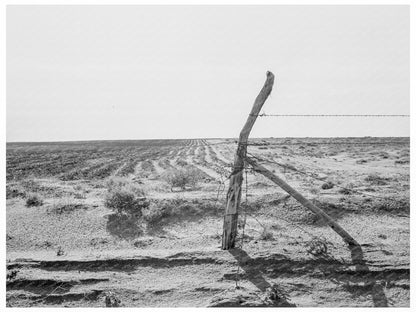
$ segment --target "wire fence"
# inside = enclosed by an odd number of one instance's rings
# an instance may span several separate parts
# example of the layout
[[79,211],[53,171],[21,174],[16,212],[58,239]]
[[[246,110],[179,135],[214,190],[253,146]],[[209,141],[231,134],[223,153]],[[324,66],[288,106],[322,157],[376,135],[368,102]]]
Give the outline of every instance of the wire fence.
[[[231,144],[238,144],[238,148],[251,146],[256,147],[263,147],[272,146],[276,147],[301,146],[305,147],[324,146],[370,146],[405,145],[410,146],[410,139],[406,138],[390,139],[363,138],[333,139],[307,139],[281,139],[281,142],[269,142],[263,139],[259,141],[238,142],[237,140],[221,142],[211,143],[204,141],[204,146]],[[278,162],[273,159],[267,159],[246,151],[246,156],[263,163],[275,165],[285,170],[289,170],[321,182],[327,183],[330,181],[332,185],[337,187],[344,191],[343,194],[358,194],[369,197],[378,198],[384,200],[394,200],[393,198],[385,196],[380,196],[361,191],[354,188],[345,186],[334,182],[327,177],[321,177],[316,174],[305,171],[297,168],[292,165]],[[280,214],[274,217],[280,220],[308,235],[309,240],[300,242],[293,236],[297,243],[306,246],[310,244],[306,251],[312,253],[317,252],[326,254],[327,245],[332,245],[321,235],[317,235],[310,232],[302,225],[292,222]],[[329,118],[333,117],[338,118],[346,117],[373,118],[405,118],[411,116],[404,114],[333,114],[269,114],[264,113],[256,115],[250,115],[261,117],[322,117]],[[240,241],[239,247],[243,250],[244,246],[245,235],[247,220],[247,216],[253,218],[263,229],[263,231],[267,231],[267,226],[263,224],[254,214],[247,212],[249,187],[247,170],[252,169],[245,161],[244,168],[238,168],[238,170],[244,170],[245,178],[245,200],[242,206],[242,217]],[[237,289],[240,287],[240,264],[237,264],[237,272],[235,281]],[[230,163],[230,173],[229,178],[234,173],[236,168],[231,167]],[[221,186],[219,186],[217,196],[218,201]],[[225,185],[223,180],[223,192],[226,190]]]
[[410,115],[408,114],[270,114],[262,113],[260,114],[249,114],[250,116],[265,117],[364,117],[366,118],[370,117],[381,118],[402,117],[410,117]]
[[[321,182],[328,182],[328,178],[322,178],[318,177],[315,175],[298,169],[291,165],[283,164],[272,160],[260,158],[257,156],[250,153],[246,153],[249,155],[253,158],[261,162],[264,162],[272,164],[277,165],[282,168],[290,170],[306,176],[312,178]],[[363,195],[371,197],[385,199],[385,197],[367,193],[354,189],[346,187],[336,183],[332,182],[333,185],[338,187],[346,191]]]

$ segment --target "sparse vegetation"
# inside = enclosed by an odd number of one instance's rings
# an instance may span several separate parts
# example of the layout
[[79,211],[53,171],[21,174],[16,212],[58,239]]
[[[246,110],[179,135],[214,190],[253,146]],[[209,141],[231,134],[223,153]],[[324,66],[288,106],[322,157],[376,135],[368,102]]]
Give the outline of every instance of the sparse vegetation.
[[332,189],[334,187],[334,183],[330,181],[328,182],[324,182],[326,183],[322,184],[321,188],[325,190],[328,189]]
[[188,200],[183,198],[177,197],[177,198],[158,201],[153,201],[149,207],[143,210],[143,218],[151,227],[164,224],[169,218],[173,218],[177,217],[183,220],[197,216],[216,214],[217,210],[216,206],[211,201],[197,200],[199,199]]
[[264,226],[262,231],[260,235],[260,239],[265,241],[269,241],[274,239],[274,236],[271,227],[267,226]]
[[365,179],[365,181],[369,182],[374,185],[386,185],[387,183],[390,179],[385,177],[382,177],[376,174],[369,174]]
[[61,246],[58,246],[58,248],[56,252],[57,257],[58,256],[62,256],[65,255],[65,252]]
[[[115,297],[108,304],[122,305],[115,299],[120,298],[124,306],[167,305],[171,302],[188,304],[209,302],[214,293],[223,294],[222,290],[237,281],[239,294],[232,303],[249,306],[245,296],[250,292],[253,298],[267,298],[258,304],[270,306],[285,306],[290,300],[297,304],[304,288],[317,305],[328,300],[344,305],[367,305],[372,302],[374,276],[351,274],[352,263],[348,249],[322,220],[260,174],[248,170],[243,182],[236,248],[228,252],[220,252],[225,199],[232,160],[236,145],[215,139],[218,145],[203,145],[202,140],[177,141],[161,142],[116,142],[60,143],[28,146],[17,144],[8,149],[7,180],[7,270],[19,268],[16,278],[7,281],[8,306],[82,306],[105,306],[108,290],[114,290]],[[311,176],[288,170],[282,175],[283,168],[272,163],[263,163],[343,226],[356,240],[363,244],[364,260],[372,272],[374,263],[388,283],[388,299],[392,306],[405,305],[409,285],[406,273],[409,253],[409,169],[407,165],[394,165],[395,161],[408,158],[396,144],[374,148],[370,145],[313,144],[319,139],[308,139],[299,147],[299,139],[277,139],[264,141],[253,139],[261,144],[271,143],[268,151],[250,147],[259,157],[288,163]],[[203,176],[195,183],[185,183],[185,187],[172,185],[165,180],[167,171],[194,168],[196,176]],[[25,201],[31,192],[44,201],[44,208],[25,209]],[[258,290],[253,286],[260,283],[260,277],[273,286]],[[350,284],[351,297],[343,289],[338,293],[340,283]],[[168,192],[171,185],[175,191],[192,189],[192,192]],[[356,159],[366,159],[369,163],[355,164]],[[66,174],[74,177],[64,181],[59,178]],[[281,142],[286,142],[288,149],[281,149]],[[390,158],[382,159],[384,149]],[[385,274],[398,268],[400,273]],[[114,288],[119,282],[126,286]],[[28,257],[34,261],[19,261]],[[379,179],[387,184],[380,187]],[[243,211],[248,214],[245,224]],[[177,287],[180,283],[190,288]],[[336,155],[337,161],[327,155]],[[110,178],[100,178],[110,173]],[[371,176],[375,171],[379,177]],[[352,190],[341,189],[340,185]]]
[[7,274],[6,278],[7,282],[9,282],[15,279],[16,279],[17,275],[19,272],[19,270],[15,269],[13,270],[11,270],[7,272]]
[[104,203],[107,208],[111,209],[119,215],[124,214],[135,216],[136,218],[140,218],[142,215],[142,210],[149,206],[149,202],[145,196],[145,192],[139,187],[131,182],[131,181],[124,178],[115,178],[107,180],[106,184],[107,188],[107,193],[105,196],[105,201]]
[[143,209],[148,207],[149,203],[146,198],[142,197],[138,197],[137,194],[129,190],[118,190],[110,192],[106,195],[105,202],[105,206],[111,209],[119,214],[128,214],[136,216],[137,218],[141,217]]
[[118,177],[113,177],[111,178],[106,180],[105,185],[109,193],[121,191],[125,191],[133,193],[137,196],[141,197],[145,197],[145,193],[143,189],[136,183],[126,178]]
[[386,198],[384,199],[379,199],[373,203],[374,211],[379,212],[401,213],[408,214],[410,213],[410,204],[408,200],[404,198]]
[[410,159],[398,159],[400,160],[395,160],[395,164],[408,164],[410,163]]
[[6,185],[6,199],[14,198],[18,198],[19,197],[24,198],[26,195],[26,193],[24,189],[19,185],[13,184],[15,185]]
[[310,254],[316,257],[319,256],[326,256],[328,253],[328,242],[324,239],[316,237],[313,238],[313,239],[305,243],[306,251]]
[[349,195],[353,193],[350,189],[346,188],[340,188],[338,192],[341,194],[345,195]]
[[26,206],[28,207],[41,206],[43,205],[43,201],[40,197],[40,196],[34,193],[29,193],[31,194],[26,195]]
[[84,209],[88,209],[88,206],[80,202],[75,201],[71,198],[64,198],[53,204],[51,208],[48,210],[50,214],[51,213],[57,214],[70,213],[79,210]]
[[316,187],[314,187],[310,189],[310,193],[316,195],[318,195],[320,193],[320,189]]
[[201,176],[199,171],[194,168],[186,167],[187,168],[174,169],[168,170],[164,177],[165,181],[170,185],[171,189],[178,187],[184,190],[189,186],[194,186],[201,180]]

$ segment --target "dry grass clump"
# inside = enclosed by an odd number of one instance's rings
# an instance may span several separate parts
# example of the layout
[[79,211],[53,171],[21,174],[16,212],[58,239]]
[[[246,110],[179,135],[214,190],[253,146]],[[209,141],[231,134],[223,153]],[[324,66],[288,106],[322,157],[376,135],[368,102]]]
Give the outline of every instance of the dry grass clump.
[[354,192],[349,189],[347,188],[342,188],[338,191],[340,194],[346,195],[350,195]]
[[90,240],[90,245],[94,247],[105,245],[109,243],[109,240],[106,238],[99,237],[95,237]]
[[54,205],[52,209],[49,211],[57,214],[70,213],[81,209],[85,209],[89,208],[85,205],[80,203],[61,203]]
[[401,213],[409,214],[410,212],[410,202],[408,198],[387,198],[383,199],[379,199],[371,204],[374,211],[379,212]]
[[124,178],[114,178],[107,181],[107,192],[104,203],[107,208],[111,209],[119,215],[124,214],[135,216],[136,218],[140,218],[142,215],[142,210],[149,206],[149,201],[146,199],[144,191],[129,180]]
[[320,192],[319,188],[315,187],[314,187],[310,189],[310,193],[316,195],[320,193]]
[[106,207],[111,209],[118,214],[127,214],[136,216],[139,219],[142,215],[142,209],[149,207],[149,202],[143,197],[139,197],[134,193],[124,190],[120,190],[113,192],[107,194],[105,199],[105,203],[104,203]]
[[142,188],[141,188],[132,181],[126,178],[120,177],[113,177],[111,178],[106,180],[105,183],[106,188],[109,193],[113,192],[122,191],[126,191],[131,192],[137,195],[138,196],[144,197],[145,193]]
[[369,182],[374,185],[387,185],[387,181],[391,180],[390,179],[385,177],[382,177],[376,174],[369,174],[365,179],[366,182]]
[[260,239],[262,240],[269,241],[274,239],[273,233],[270,227],[269,226],[265,226],[263,229],[263,230],[260,235]]
[[315,236],[312,240],[305,243],[306,251],[310,254],[316,257],[321,256],[327,256],[328,254],[328,244],[333,245],[324,239],[316,237]]
[[6,278],[7,282],[9,282],[15,280],[17,277],[17,275],[20,271],[16,269],[8,271],[7,270],[7,274]]
[[154,205],[149,209],[144,209],[143,212],[143,218],[147,223],[150,227],[154,227],[158,225],[160,225],[166,221],[166,218],[170,217],[172,214],[173,209],[172,206],[165,204],[161,204],[163,205],[157,205],[159,206]]
[[43,200],[35,193],[31,193],[26,195],[26,205],[27,207],[42,206],[43,204]]
[[326,182],[321,185],[321,188],[325,190],[328,189],[332,189],[334,187],[334,183],[330,181],[328,182]]
[[410,159],[398,159],[400,160],[396,160],[395,163],[396,164],[408,164],[410,163]]
[[168,170],[164,177],[165,182],[169,183],[171,190],[175,187],[179,187],[183,190],[185,190],[187,186],[195,186],[202,178],[200,173],[197,169],[190,167],[183,167],[185,168],[174,169]]
[[149,226],[153,226],[160,225],[166,223],[169,219],[174,218],[180,218],[182,221],[187,218],[192,218],[196,216],[201,216],[209,214],[216,214],[216,208],[215,204],[209,201],[204,201],[196,199],[191,200],[187,200],[182,198],[175,198],[166,200],[152,202],[150,206],[143,210],[143,219],[147,222]]
[[382,151],[384,152],[380,152],[379,155],[382,159],[388,159],[390,157],[389,153]]
[[361,164],[366,163],[369,161],[365,159],[360,159],[356,161],[357,164]]

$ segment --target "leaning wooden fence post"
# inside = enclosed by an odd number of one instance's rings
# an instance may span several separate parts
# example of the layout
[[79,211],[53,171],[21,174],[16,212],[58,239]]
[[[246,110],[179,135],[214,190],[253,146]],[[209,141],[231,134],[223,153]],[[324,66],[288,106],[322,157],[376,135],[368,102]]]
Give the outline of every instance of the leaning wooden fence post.
[[360,246],[351,235],[342,228],[339,224],[323,211],[303,196],[284,181],[263,166],[259,165],[252,158],[246,157],[245,161],[252,166],[253,170],[263,175],[272,181],[279,186],[300,203],[305,207],[323,219],[334,231],[340,235],[347,244],[351,245]]
[[237,234],[237,230],[238,212],[241,199],[241,187],[243,179],[243,173],[244,165],[247,149],[247,143],[250,132],[264,103],[269,95],[271,93],[274,81],[274,76],[272,72],[267,72],[267,78],[265,83],[259,94],[256,98],[249,116],[240,134],[232,172],[230,178],[230,182],[226,200],[226,206],[224,218],[222,242],[222,249],[226,250],[227,249],[234,248]]

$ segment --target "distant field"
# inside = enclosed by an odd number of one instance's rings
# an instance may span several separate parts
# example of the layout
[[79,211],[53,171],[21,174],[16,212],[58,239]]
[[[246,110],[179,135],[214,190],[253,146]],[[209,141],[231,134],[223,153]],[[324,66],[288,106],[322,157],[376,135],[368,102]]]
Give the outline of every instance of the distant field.
[[[225,195],[236,148],[235,139],[213,139],[106,141],[41,143],[7,143],[7,269],[17,275],[7,281],[7,301],[9,306],[105,306],[104,299],[108,291],[117,294],[124,306],[206,306],[225,305],[240,296],[247,306],[256,305],[253,294],[263,294],[268,285],[279,284],[288,303],[303,306],[409,306],[409,225],[410,159],[409,138],[366,138],[271,138],[250,140],[249,153],[328,213],[362,244],[369,272],[360,274],[343,242],[332,230],[266,178],[247,169],[247,186],[243,183],[242,209],[247,215],[244,238],[238,237],[244,253],[220,251]],[[123,179],[142,189],[154,209],[166,209],[169,213],[161,214],[151,225],[143,221],[133,222],[119,219],[104,203],[109,181],[115,178]],[[183,188],[172,187],[166,178],[171,171],[188,168],[197,178],[196,182]],[[310,250],[317,237],[326,240],[327,252],[318,255]],[[28,208],[28,197],[35,195],[42,202]],[[242,287],[235,290],[236,278]],[[244,217],[239,222],[241,234]]]

